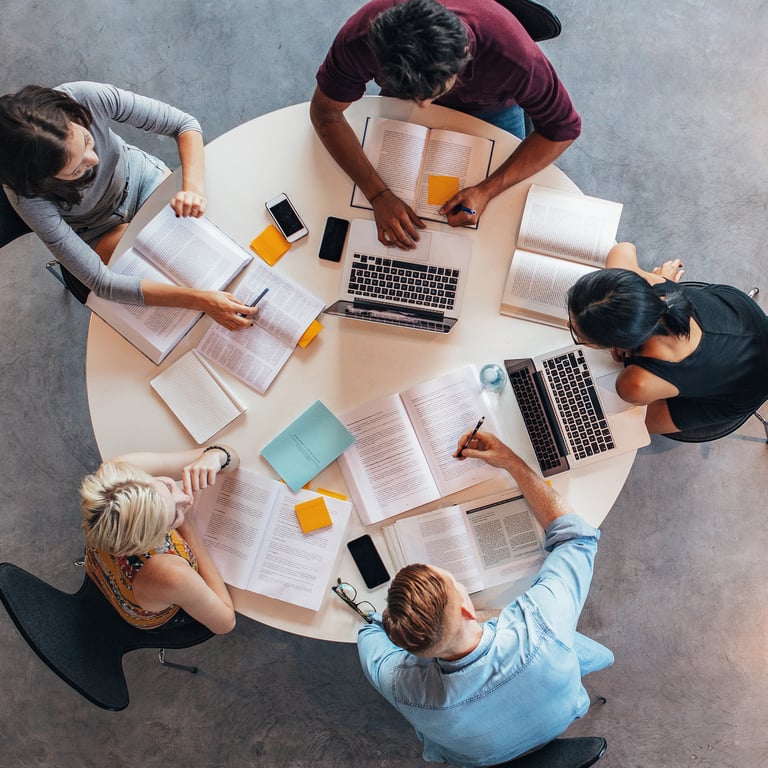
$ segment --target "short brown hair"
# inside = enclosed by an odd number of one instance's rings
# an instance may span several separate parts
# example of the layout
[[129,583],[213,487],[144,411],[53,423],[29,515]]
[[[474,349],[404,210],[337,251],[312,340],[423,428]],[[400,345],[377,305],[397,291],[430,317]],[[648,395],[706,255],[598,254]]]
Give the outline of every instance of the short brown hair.
[[445,618],[449,600],[449,592],[444,578],[432,568],[423,564],[413,564],[402,568],[394,578],[389,588],[387,598],[387,607],[382,614],[383,626],[390,640],[397,645],[415,654],[427,655],[428,650],[438,645],[442,639]]

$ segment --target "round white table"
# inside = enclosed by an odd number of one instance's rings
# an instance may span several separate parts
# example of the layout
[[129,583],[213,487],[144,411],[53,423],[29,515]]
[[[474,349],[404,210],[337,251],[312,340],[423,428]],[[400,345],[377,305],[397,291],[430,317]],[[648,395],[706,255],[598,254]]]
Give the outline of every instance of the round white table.
[[[275,476],[258,452],[265,444],[318,398],[337,414],[377,396],[388,394],[470,362],[476,365],[532,355],[570,344],[568,332],[499,315],[500,301],[530,181],[515,186],[490,202],[477,230],[464,230],[473,241],[472,265],[460,321],[449,335],[440,335],[320,315],[324,329],[306,349],[297,348],[264,397],[227,374],[222,374],[250,409],[220,436],[240,452],[242,465]],[[208,216],[244,247],[270,222],[263,203],[282,191],[289,194],[311,234],[293,245],[275,267],[313,292],[329,305],[339,294],[340,266],[316,258],[326,217],[372,218],[372,212],[350,207],[352,183],[329,156],[311,128],[307,104],[299,104],[256,118],[213,140],[205,149]],[[191,438],[149,386],[150,379],[196,344],[211,321],[204,316],[159,369],[99,318],[92,315],[87,342],[86,373],[89,405],[96,442],[104,458],[135,450],[176,450],[193,446]],[[321,610],[314,612],[250,592],[232,588],[236,611],[274,627],[316,638],[354,642],[360,619],[329,591]],[[495,138],[494,169],[509,155],[519,140],[493,126],[461,113],[433,105],[423,110],[410,102],[368,96],[351,106],[346,115],[360,137],[366,116],[384,116]],[[634,452],[554,477],[552,484],[592,525],[599,525],[610,510],[632,466]],[[496,414],[503,428],[502,437],[534,467],[536,462],[509,386],[495,399]],[[166,204],[180,180],[176,172],[156,191],[130,225],[115,254],[127,248],[140,228]],[[552,165],[536,175],[531,181],[555,188],[578,191],[574,184]],[[344,546],[332,573],[361,586],[361,578]],[[311,485],[345,492],[346,488],[335,461]],[[487,484],[423,507],[419,511],[476,498],[496,488]],[[513,596],[497,588],[474,596],[479,607],[501,607]],[[359,595],[383,608],[387,585]],[[589,353],[598,373],[613,366],[607,353]],[[391,573],[393,568],[377,527],[370,531]],[[345,540],[357,537],[365,530],[354,512]],[[447,226],[429,221],[429,229]]]

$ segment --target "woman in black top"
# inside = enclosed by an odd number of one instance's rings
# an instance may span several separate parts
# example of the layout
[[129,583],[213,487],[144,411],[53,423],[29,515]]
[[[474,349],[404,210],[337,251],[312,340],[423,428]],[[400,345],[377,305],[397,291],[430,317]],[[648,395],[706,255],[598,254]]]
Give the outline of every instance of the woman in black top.
[[568,292],[570,326],[575,340],[590,347],[609,348],[614,358],[625,365],[616,382],[617,393],[628,402],[648,405],[646,423],[650,433],[668,433],[725,423],[753,412],[768,398],[768,320],[758,305],[742,291],[726,285],[677,285],[683,275],[682,262],[673,259],[649,273],[639,268],[634,245],[621,242],[610,251],[606,268],[582,277]]

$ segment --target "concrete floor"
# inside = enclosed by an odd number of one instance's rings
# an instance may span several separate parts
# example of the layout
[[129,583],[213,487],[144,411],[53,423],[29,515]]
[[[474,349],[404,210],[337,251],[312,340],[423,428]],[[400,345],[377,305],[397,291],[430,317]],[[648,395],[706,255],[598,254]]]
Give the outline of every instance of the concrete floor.
[[[625,488],[604,526],[595,580],[580,628],[615,650],[616,666],[593,677],[591,685],[609,698],[568,733],[605,735],[609,742],[604,768],[646,767],[759,768],[768,764],[768,575],[765,560],[766,448],[756,421],[732,437],[708,445],[682,445],[659,438],[640,453]],[[625,202],[620,238],[636,241],[645,267],[674,256],[684,259],[689,279],[731,283],[747,289],[765,272],[768,96],[767,3],[763,0],[650,0],[639,4],[608,0],[551,0],[565,27],[562,37],[543,46],[563,77],[584,119],[584,134],[559,163],[585,192]],[[196,678],[158,667],[149,651],[131,654],[125,663],[133,704],[121,715],[99,711],[77,696],[35,660],[7,618],[0,617],[0,768],[79,766],[422,766],[415,734],[361,679],[354,648],[293,637],[241,618],[236,631],[183,654],[203,668]],[[81,0],[74,2],[3,0],[1,93],[29,83],[53,84],[72,79],[106,80],[178,104],[200,117],[209,140],[249,118],[311,97],[314,71],[337,28],[361,0],[231,0],[217,3],[200,0]],[[45,271],[46,251],[29,235],[0,252],[0,429],[4,448],[1,468],[0,559],[17,563],[72,591],[82,575],[68,563],[81,547],[75,490],[81,477],[99,462],[87,411],[83,368],[87,314]],[[172,144],[141,144],[175,163]]]

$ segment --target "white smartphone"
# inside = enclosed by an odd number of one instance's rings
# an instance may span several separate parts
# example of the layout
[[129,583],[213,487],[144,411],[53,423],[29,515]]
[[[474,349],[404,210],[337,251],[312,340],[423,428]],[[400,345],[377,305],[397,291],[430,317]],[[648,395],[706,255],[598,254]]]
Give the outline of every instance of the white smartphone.
[[287,195],[283,193],[265,203],[265,205],[275,224],[289,243],[292,243],[308,234],[308,230],[299,216]]

